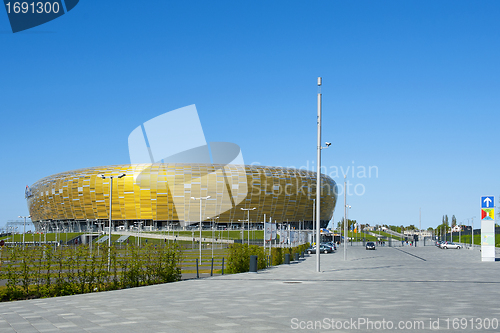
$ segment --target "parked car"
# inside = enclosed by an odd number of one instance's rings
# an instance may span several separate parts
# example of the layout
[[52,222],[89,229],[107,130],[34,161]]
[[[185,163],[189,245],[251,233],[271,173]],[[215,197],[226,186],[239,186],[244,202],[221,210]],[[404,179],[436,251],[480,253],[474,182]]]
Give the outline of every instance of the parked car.
[[[325,246],[321,244],[320,245],[320,252],[327,253],[331,253],[333,252],[333,248],[329,247],[330,246]],[[316,252],[316,246],[312,246],[305,251],[309,254],[315,254]]]
[[333,250],[337,250],[336,244],[333,242],[323,242],[325,243],[321,243],[320,245],[324,245],[329,246],[333,248]]
[[337,249],[332,245],[327,243],[322,243],[321,246],[328,247],[332,249],[332,253],[333,252]]
[[443,242],[440,247],[443,249],[461,249],[462,246],[459,244],[458,244],[451,242]]
[[366,250],[374,250],[376,249],[375,246],[374,242],[367,242],[366,245]]

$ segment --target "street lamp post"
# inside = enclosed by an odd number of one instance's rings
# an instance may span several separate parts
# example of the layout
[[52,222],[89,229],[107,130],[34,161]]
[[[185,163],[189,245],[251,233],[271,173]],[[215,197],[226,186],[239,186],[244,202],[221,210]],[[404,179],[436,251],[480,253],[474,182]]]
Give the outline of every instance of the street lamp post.
[[471,247],[473,250],[474,244],[473,242],[475,241],[473,240],[474,234],[473,223],[475,216],[471,218]]
[[112,199],[113,179],[116,178],[122,178],[126,175],[123,172],[122,174],[113,176],[114,175],[108,176],[102,175],[104,174],[98,175],[103,179],[108,179],[110,180],[109,193],[109,229],[108,248],[108,273],[110,270],[110,258],[111,238],[112,218]]
[[460,230],[459,228],[459,243],[461,243],[461,232],[463,220],[459,226]]
[[344,262],[346,259],[346,253],[347,249],[346,246],[346,242],[347,232],[346,234],[347,226],[347,210],[346,195],[347,190],[346,187],[346,175],[344,175],[344,217]]
[[42,233],[39,232],[43,229],[42,228],[41,222],[40,220],[38,225],[39,233],[39,244],[41,247],[41,237]]
[[[56,227],[56,234],[55,239],[56,243],[55,246],[59,246],[60,239],[59,230],[59,224],[58,226],[57,222],[55,223]],[[58,235],[59,237],[59,243],[58,240]]]
[[93,233],[93,222],[88,219],[87,220],[87,234],[88,232],[89,226],[92,226],[91,230],[90,239],[90,246],[89,248],[91,256],[92,256],[92,249]]
[[[315,239],[314,234],[316,219],[315,215],[316,213],[316,199],[313,199],[313,204],[312,221],[312,237],[313,241]],[[317,238],[315,243],[319,242],[318,241]]]
[[[421,208],[419,208],[419,231],[418,235],[419,243],[420,243],[422,233],[421,224]],[[425,246],[425,242],[424,240],[424,244]]]
[[238,222],[242,222],[241,225],[241,243],[244,244],[244,223],[248,221],[249,220],[242,220],[238,219]]
[[[349,209],[353,208],[349,205],[347,205],[347,211],[346,209],[347,214],[346,215],[347,231],[347,237],[351,244],[352,247],[352,242],[349,237],[348,235],[349,229],[349,224],[348,220],[349,221],[348,217]],[[380,237],[380,227],[379,229],[379,239]]]
[[196,197],[191,197],[192,200],[199,200],[200,202],[200,215],[199,230],[200,228],[199,235],[199,253],[200,257],[199,259],[201,265],[202,259],[202,200],[206,200],[210,198],[212,196],[205,196],[207,197],[202,197],[194,198]]
[[141,239],[140,232],[142,229],[142,224],[145,222],[141,221],[134,222],[135,225],[137,225],[137,234],[136,245],[139,246],[141,245]]
[[[244,223],[242,223],[240,227],[241,231],[240,230],[241,238],[241,242],[243,245],[244,241]],[[238,219],[238,222],[246,222],[246,220],[242,220]]]
[[24,222],[23,235],[23,240],[22,242],[23,246],[23,250],[25,247],[25,232],[26,220],[27,218],[31,218],[30,214],[29,216],[19,216],[19,218],[24,218]]
[[48,243],[47,242],[46,240],[47,226],[47,222],[45,222],[43,223],[44,237],[44,244]]
[[[104,233],[104,222],[97,220],[96,224],[98,227],[97,229],[98,235],[97,239],[98,238],[100,237],[100,233],[99,229],[101,228],[103,231]],[[99,251],[100,245],[98,244],[96,245],[97,249],[97,256],[99,256]]]
[[248,237],[247,244],[250,245],[249,243],[250,237],[250,223],[249,214],[250,210],[254,210],[257,208],[255,207],[251,208],[241,208],[241,210],[246,211],[247,211],[248,215],[247,214],[248,220]]
[[[215,220],[219,218],[220,217],[213,217],[211,223],[212,221],[212,229],[211,227],[212,231],[212,259],[214,256],[214,230]],[[207,217],[208,219],[211,217]]]
[[471,247],[473,250],[474,246],[474,233],[473,222],[473,218],[471,221]]
[[321,178],[321,150],[329,147],[332,143],[326,142],[326,147],[321,147],[321,137],[322,131],[321,127],[322,105],[322,96],[321,92],[322,78],[318,76],[317,83],[318,87],[317,102],[317,158],[316,191],[316,252],[316,256],[317,260],[316,265],[317,272],[320,272],[320,220],[321,222],[320,207],[321,203],[320,200]]

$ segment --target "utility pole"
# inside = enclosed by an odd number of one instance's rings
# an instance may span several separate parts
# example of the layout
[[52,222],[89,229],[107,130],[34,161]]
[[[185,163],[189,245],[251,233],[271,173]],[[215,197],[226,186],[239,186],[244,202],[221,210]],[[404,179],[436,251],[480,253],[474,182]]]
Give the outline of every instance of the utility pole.
[[346,261],[347,251],[346,253],[347,249],[346,245],[348,236],[347,233],[347,211],[346,194],[347,190],[346,183],[346,175],[344,175],[344,261]]
[[322,126],[321,128],[322,106],[322,93],[321,95],[322,78],[318,76],[317,83],[318,87],[317,102],[317,158],[316,191],[316,257],[316,268],[317,272],[320,272],[320,246],[321,240],[320,235],[321,213],[320,215],[321,199],[321,150],[328,147],[332,144],[326,141],[326,147],[322,147],[321,144]]

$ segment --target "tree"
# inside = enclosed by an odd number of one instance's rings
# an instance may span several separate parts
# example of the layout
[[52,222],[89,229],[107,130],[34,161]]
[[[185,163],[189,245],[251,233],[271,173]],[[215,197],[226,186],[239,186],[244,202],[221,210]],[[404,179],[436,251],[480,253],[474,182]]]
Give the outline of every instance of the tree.
[[[349,231],[352,225],[357,223],[356,220],[347,219],[347,227]],[[344,218],[342,218],[342,220],[338,222],[337,227],[338,229],[339,227],[342,231],[344,227]]]
[[455,215],[453,215],[452,218],[452,227],[457,225],[457,221]]

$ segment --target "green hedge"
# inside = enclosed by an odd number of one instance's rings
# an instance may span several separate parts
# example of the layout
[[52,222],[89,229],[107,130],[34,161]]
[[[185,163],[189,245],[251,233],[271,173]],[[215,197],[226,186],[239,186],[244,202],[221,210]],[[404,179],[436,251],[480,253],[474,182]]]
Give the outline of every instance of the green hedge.
[[266,268],[267,264],[266,257],[264,253],[264,249],[260,246],[235,243],[230,245],[228,252],[227,265],[227,272],[231,274],[236,273],[240,273],[249,271],[250,257],[252,255],[256,255],[258,258],[258,269],[262,269]]
[[7,300],[68,295],[140,286],[161,283],[177,281],[181,279],[181,251],[178,245],[173,244],[159,247],[152,245],[139,248],[132,245],[123,250],[118,250],[112,246],[110,254],[110,268],[108,272],[108,249],[104,244],[100,248],[99,255],[90,255],[88,246],[81,245],[77,247],[59,248],[54,249],[52,246],[22,247],[7,248],[2,250],[2,261],[0,267],[0,278],[6,280],[6,287],[1,291],[0,296],[1,300]]
[[304,251],[309,247],[309,243],[303,244],[299,246],[291,248],[271,248],[271,262],[268,262],[267,251],[264,254],[264,248],[256,245],[251,245],[235,243],[230,245],[228,252],[227,265],[227,272],[231,274],[236,273],[248,272],[250,263],[250,255],[258,255],[258,269],[263,269],[270,265],[274,266],[282,264],[286,253],[289,253],[292,261],[294,258],[294,254],[297,253],[301,254]]

